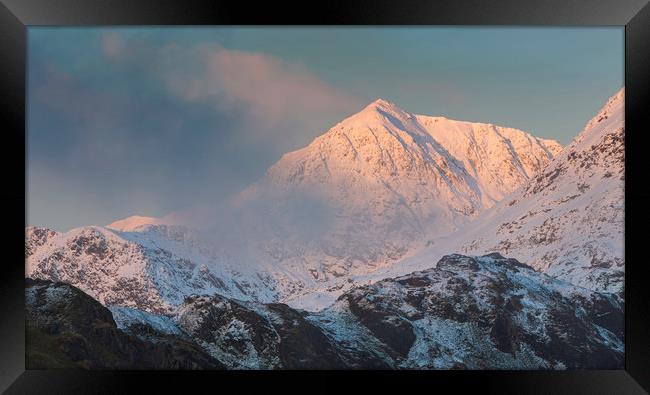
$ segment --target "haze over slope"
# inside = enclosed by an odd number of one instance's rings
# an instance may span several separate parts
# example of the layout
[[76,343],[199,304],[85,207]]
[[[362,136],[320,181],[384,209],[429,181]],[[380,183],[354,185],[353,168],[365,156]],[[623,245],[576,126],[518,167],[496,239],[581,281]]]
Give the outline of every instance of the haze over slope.
[[236,206],[249,211],[249,207],[263,207],[264,213],[272,213],[272,220],[259,222],[270,225],[263,230],[262,247],[275,259],[298,269],[306,267],[315,280],[325,280],[350,274],[368,272],[401,258],[414,246],[453,231],[520,186],[552,159],[562,148],[557,142],[539,139],[519,130],[491,125],[457,121],[408,113],[392,103],[379,99],[358,113],[342,121],[303,149],[285,154],[267,173],[266,177],[250,187],[237,198]]

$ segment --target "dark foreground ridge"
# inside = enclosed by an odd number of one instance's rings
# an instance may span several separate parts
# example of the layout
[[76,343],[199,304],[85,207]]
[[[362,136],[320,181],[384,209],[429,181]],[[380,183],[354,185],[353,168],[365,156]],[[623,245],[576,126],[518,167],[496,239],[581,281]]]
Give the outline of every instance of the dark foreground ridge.
[[219,362],[192,342],[179,337],[157,332],[150,327],[145,329],[153,340],[147,341],[118,329],[110,311],[95,300],[77,288],[67,284],[26,278],[26,369],[40,369],[77,367],[89,369],[220,369],[225,367]]
[[[235,300],[218,295],[189,296],[170,318],[141,313],[119,329],[110,311],[77,288],[61,283],[26,279],[28,368],[78,366],[86,368],[201,369],[225,368],[236,369],[616,369],[623,367],[623,301],[615,295],[596,293],[547,276],[516,260],[494,253],[480,258],[454,254],[443,257],[434,268],[356,288],[341,295],[333,306],[316,313],[297,310],[280,303],[265,304]],[[163,317],[174,329],[165,331],[153,322]]]

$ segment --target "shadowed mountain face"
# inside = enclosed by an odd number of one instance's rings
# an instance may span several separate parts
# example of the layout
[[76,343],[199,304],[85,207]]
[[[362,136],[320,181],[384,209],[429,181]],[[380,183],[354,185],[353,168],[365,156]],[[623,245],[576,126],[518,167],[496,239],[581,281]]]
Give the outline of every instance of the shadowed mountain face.
[[481,257],[456,255],[446,256],[431,269],[357,288],[343,294],[333,306],[316,313],[299,312],[281,304],[261,304],[229,300],[219,296],[190,297],[179,309],[175,319],[181,327],[215,356],[236,368],[348,367],[353,368],[429,368],[508,369],[621,368],[623,363],[623,303],[617,297],[595,293],[546,276],[515,260],[494,254]]
[[340,356],[335,344],[328,339],[319,328],[310,322],[299,312],[283,304],[272,304],[260,305],[226,299],[217,295],[212,296],[197,296],[188,298],[178,311],[176,318],[179,326],[214,355],[225,361],[233,368],[264,369],[339,369],[347,367]]
[[118,329],[110,311],[98,302],[75,287],[65,284],[27,278],[26,283],[26,369],[41,369],[78,367],[90,369],[220,369],[225,366],[209,355],[189,339],[158,332],[146,324],[133,329],[142,333],[140,337],[130,334]]
[[402,368],[543,369],[600,367],[621,368],[623,363],[623,303],[615,296],[598,294],[546,276],[515,260],[494,254],[481,257],[457,255],[445,256],[431,269],[353,289],[343,294],[333,306],[309,316],[321,325],[331,337],[345,343],[351,338],[374,340],[361,342],[357,346],[369,352],[383,354],[391,366]]
[[614,369],[623,367],[623,304],[619,297],[595,293],[537,272],[517,261],[492,254],[481,257],[447,255],[431,269],[353,289],[341,295],[334,305],[317,313],[307,313],[278,303],[265,304],[234,300],[219,295],[191,296],[169,318],[122,308],[113,312],[123,330],[117,328],[110,311],[74,287],[43,281],[27,280],[28,332],[28,357],[31,366],[136,367],[217,368],[223,365],[233,369],[335,369],[339,368],[532,369],[596,368]]

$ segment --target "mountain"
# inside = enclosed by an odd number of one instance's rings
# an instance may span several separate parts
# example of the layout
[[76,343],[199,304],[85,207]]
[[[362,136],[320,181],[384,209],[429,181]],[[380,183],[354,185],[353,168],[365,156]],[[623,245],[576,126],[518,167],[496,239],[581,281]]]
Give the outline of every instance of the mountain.
[[[316,139],[305,148],[286,154],[268,170],[267,175],[238,196],[236,204],[247,212],[271,213],[260,222],[267,225],[262,231],[258,247],[284,266],[290,266],[292,272],[306,271],[317,283],[348,275],[367,273],[392,263],[406,255],[415,246],[453,231],[519,187],[546,165],[562,148],[557,142],[536,138],[519,130],[486,124],[465,122],[408,113],[392,103],[379,99],[358,113],[344,120]],[[253,221],[260,219],[257,213]]]
[[526,183],[457,231],[430,241],[427,245],[412,252],[396,263],[367,274],[352,276],[353,283],[322,288],[291,300],[292,306],[313,310],[318,310],[330,304],[341,294],[355,285],[366,284],[428,268],[431,263],[452,252],[478,255],[496,252],[513,257],[547,274],[599,292],[615,293],[622,296],[624,289],[624,88],[611,97],[573,142]]
[[377,100],[358,113],[342,121],[304,148],[285,155],[267,171],[265,176],[224,205],[205,208],[191,208],[159,218],[133,216],[106,226],[88,226],[61,233],[42,228],[27,228],[26,233],[27,276],[66,282],[78,287],[107,306],[123,306],[156,313],[170,313],[190,294],[211,295],[215,293],[238,299],[262,302],[290,302],[311,295],[315,289],[336,289],[337,295],[356,284],[354,278],[391,266],[420,247],[465,224],[527,181],[562,149],[557,142],[536,138],[517,129],[411,114],[384,100]]
[[55,237],[59,236],[58,232],[46,228],[32,227],[27,227],[25,234],[25,255],[27,260],[33,255],[38,248],[49,243]]
[[459,238],[466,241],[457,249],[464,253],[478,254],[496,251],[522,261],[550,275],[593,290],[623,294],[624,286],[624,147],[625,130],[624,123],[624,90],[620,89],[603,107],[566,149],[558,155],[537,175],[529,180],[525,185],[459,232]]
[[309,321],[299,312],[284,304],[275,303],[262,305],[256,303],[233,300],[216,295],[189,297],[178,310],[175,317],[179,327],[199,343],[212,355],[226,362],[229,367],[237,369],[341,369],[347,367],[335,345],[319,328]]
[[[108,347],[101,333],[118,331],[117,339],[127,338],[187,351],[174,351],[172,361],[178,369],[196,366],[192,361],[209,361],[205,354],[231,369],[423,369],[569,369],[580,368],[619,369],[623,367],[624,303],[617,296],[597,293],[545,275],[514,259],[491,254],[479,257],[456,255],[445,256],[430,269],[352,289],[342,294],[333,305],[319,312],[311,313],[291,308],[285,304],[242,301],[218,295],[194,295],[186,298],[176,311],[165,316],[119,307],[108,310],[70,286],[42,281],[31,284],[28,279],[28,323],[36,322],[41,329],[61,319],[65,324],[55,327],[76,328],[56,333],[77,333],[102,347]],[[106,354],[97,352],[103,348],[71,346],[67,348],[86,350],[86,359],[101,367]],[[28,348],[34,355],[45,354],[44,343],[34,343]],[[82,329],[88,325],[101,326],[105,331]],[[87,320],[101,313],[101,319]],[[36,302],[37,298],[45,298],[46,303]],[[69,337],[57,334],[56,339]]]

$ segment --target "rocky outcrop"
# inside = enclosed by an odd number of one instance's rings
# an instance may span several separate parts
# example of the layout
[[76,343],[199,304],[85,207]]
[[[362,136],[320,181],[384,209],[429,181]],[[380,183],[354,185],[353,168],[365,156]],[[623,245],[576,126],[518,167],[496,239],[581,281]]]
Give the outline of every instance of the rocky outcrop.
[[30,258],[38,248],[48,243],[48,242],[59,234],[55,231],[47,228],[37,227],[27,227],[25,231],[25,255],[26,259]]
[[176,319],[179,326],[215,356],[224,361],[234,368],[273,369],[333,369],[345,367],[334,346],[321,330],[305,319],[303,315],[284,304],[275,304],[259,305],[228,299],[214,294],[214,296],[195,296],[188,298],[177,314]]
[[[613,369],[623,367],[623,303],[618,296],[593,292],[547,276],[515,260],[494,253],[480,257],[449,255],[444,257],[431,269],[357,288],[342,295],[334,306],[312,316],[314,322],[354,320],[355,326],[368,330],[371,336],[363,336],[358,349],[377,350],[377,339],[382,345],[389,365],[399,368],[541,369],[586,368]],[[321,325],[332,339],[341,339],[352,333],[347,325]]]
[[259,304],[232,300],[218,296],[196,296],[187,299],[175,318],[181,328],[213,355],[235,368],[391,368],[546,369],[585,368],[611,369],[623,367],[623,301],[615,295],[596,293],[547,276],[516,260],[494,253],[480,257],[446,255],[431,269],[353,289],[343,294],[332,307],[316,313],[300,312],[282,304]]
[[62,283],[26,278],[26,365],[28,369],[44,369],[78,367],[90,369],[221,369],[223,365],[191,341],[177,336],[161,333],[146,325],[135,328],[146,340],[118,329],[110,311],[98,302],[75,287]]

